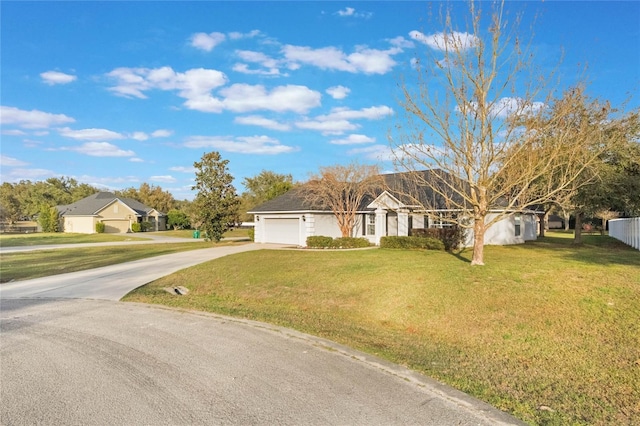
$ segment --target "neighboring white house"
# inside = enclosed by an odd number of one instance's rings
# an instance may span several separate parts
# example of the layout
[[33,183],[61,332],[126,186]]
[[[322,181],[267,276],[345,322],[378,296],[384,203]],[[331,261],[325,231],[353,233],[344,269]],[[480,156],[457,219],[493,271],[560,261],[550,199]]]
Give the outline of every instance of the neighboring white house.
[[[412,229],[437,228],[452,226],[450,222],[442,219],[462,214],[460,210],[449,209],[441,202],[432,210],[427,211],[419,205],[406,201],[407,197],[393,190],[406,174],[399,173],[384,175],[387,188],[383,190],[374,198],[367,198],[359,208],[353,236],[366,238],[372,243],[379,245],[382,236],[403,236],[410,235]],[[310,206],[305,199],[304,186],[294,189],[249,211],[254,216],[255,230],[254,238],[256,243],[278,243],[305,246],[307,237],[312,236],[342,237],[335,217],[330,210]],[[537,212],[529,210],[524,212],[514,212],[490,227],[485,234],[485,244],[495,245],[518,244],[537,239],[538,229]],[[425,198],[423,205],[427,205],[426,199],[438,199],[423,188],[423,194],[417,194],[416,199]],[[473,230],[466,232],[466,245],[470,247],[473,243]],[[495,217],[496,211],[486,219]]]

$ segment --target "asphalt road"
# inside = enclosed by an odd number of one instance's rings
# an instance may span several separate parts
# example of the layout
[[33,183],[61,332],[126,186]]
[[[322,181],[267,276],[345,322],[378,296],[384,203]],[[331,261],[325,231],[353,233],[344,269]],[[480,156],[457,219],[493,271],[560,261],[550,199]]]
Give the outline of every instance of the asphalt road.
[[[3,284],[0,288],[0,425],[44,424],[49,425],[108,425],[276,424],[283,425],[493,425],[522,423],[486,404],[407,369],[322,339],[266,324],[213,315],[117,301],[117,295],[126,290],[121,283],[133,288],[149,278],[147,269],[160,274],[164,264],[169,272],[175,268],[164,255],[142,267],[94,271],[94,276],[50,278],[48,290],[44,281]],[[167,256],[189,255],[193,264],[205,261],[195,256],[212,248]],[[246,244],[246,249],[263,247]]]

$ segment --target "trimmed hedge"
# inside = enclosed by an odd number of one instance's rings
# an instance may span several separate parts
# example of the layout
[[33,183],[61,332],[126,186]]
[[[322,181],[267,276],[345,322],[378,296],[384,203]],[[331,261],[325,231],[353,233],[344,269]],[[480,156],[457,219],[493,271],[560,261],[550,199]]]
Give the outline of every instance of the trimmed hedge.
[[465,235],[465,230],[457,226],[453,226],[455,227],[443,228],[412,229],[411,228],[410,235],[414,237],[437,239],[443,243],[445,250],[450,251],[457,249],[464,243]]
[[248,236],[251,241],[255,241],[255,229],[251,228],[252,229],[248,229]]
[[141,232],[141,224],[136,222],[135,222],[131,224],[131,228],[132,232]]
[[361,248],[368,247],[372,244],[365,238],[342,237],[333,239],[332,237],[324,236],[311,236],[307,238],[306,243],[307,247],[312,248],[340,248],[344,249],[349,248]]
[[428,237],[408,236],[386,236],[381,238],[380,245],[381,248],[399,249],[415,249],[438,250],[445,250],[445,244],[441,241],[437,239]]
[[101,222],[97,222],[95,225],[95,229],[97,233],[104,233],[105,231],[106,226],[105,223]]

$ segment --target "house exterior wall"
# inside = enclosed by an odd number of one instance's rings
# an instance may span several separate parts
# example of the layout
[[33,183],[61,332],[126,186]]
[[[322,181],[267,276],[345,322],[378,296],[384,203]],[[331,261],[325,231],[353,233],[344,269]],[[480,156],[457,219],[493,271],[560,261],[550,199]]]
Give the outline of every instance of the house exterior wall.
[[[293,212],[278,214],[260,214],[254,216],[255,232],[255,243],[271,243],[265,230],[265,225],[271,219],[297,219],[294,229],[286,229],[297,234],[297,245],[306,247],[306,239],[310,236],[327,236],[335,238],[342,236],[335,217],[332,213],[309,213]],[[520,214],[520,235],[516,235],[516,215],[510,215],[502,219],[485,231],[485,245],[499,245],[520,244],[537,238],[537,220],[535,214]],[[405,229],[408,229],[409,213],[399,214],[381,210],[370,213],[375,219],[375,234],[369,234],[368,226],[362,222],[367,219],[368,214],[358,214],[352,237],[366,237],[371,243],[379,244],[381,237],[388,235],[397,235]],[[411,214],[412,229],[428,227],[429,221],[425,219],[423,214]],[[465,246],[469,247],[473,245],[473,230],[469,229],[466,233]],[[487,217],[488,221],[493,219],[497,214],[491,214]]]
[[313,235],[318,236],[328,236],[333,238],[337,238],[343,236],[338,226],[337,220],[333,214],[314,213],[313,216],[315,220],[314,223]]
[[91,234],[96,233],[95,227],[96,221],[96,216],[72,216],[70,217],[64,217],[63,222],[63,232],[68,233],[76,233]]

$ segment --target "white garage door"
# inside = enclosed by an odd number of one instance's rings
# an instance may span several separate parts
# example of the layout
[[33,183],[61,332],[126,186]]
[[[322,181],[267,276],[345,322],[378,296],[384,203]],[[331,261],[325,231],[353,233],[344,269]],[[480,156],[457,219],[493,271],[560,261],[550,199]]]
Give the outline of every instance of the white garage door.
[[105,233],[125,233],[129,230],[130,220],[104,220],[102,221],[105,225]]
[[265,238],[267,243],[293,244],[298,245],[300,244],[299,237],[299,219],[295,218],[279,219],[269,218],[264,220]]

